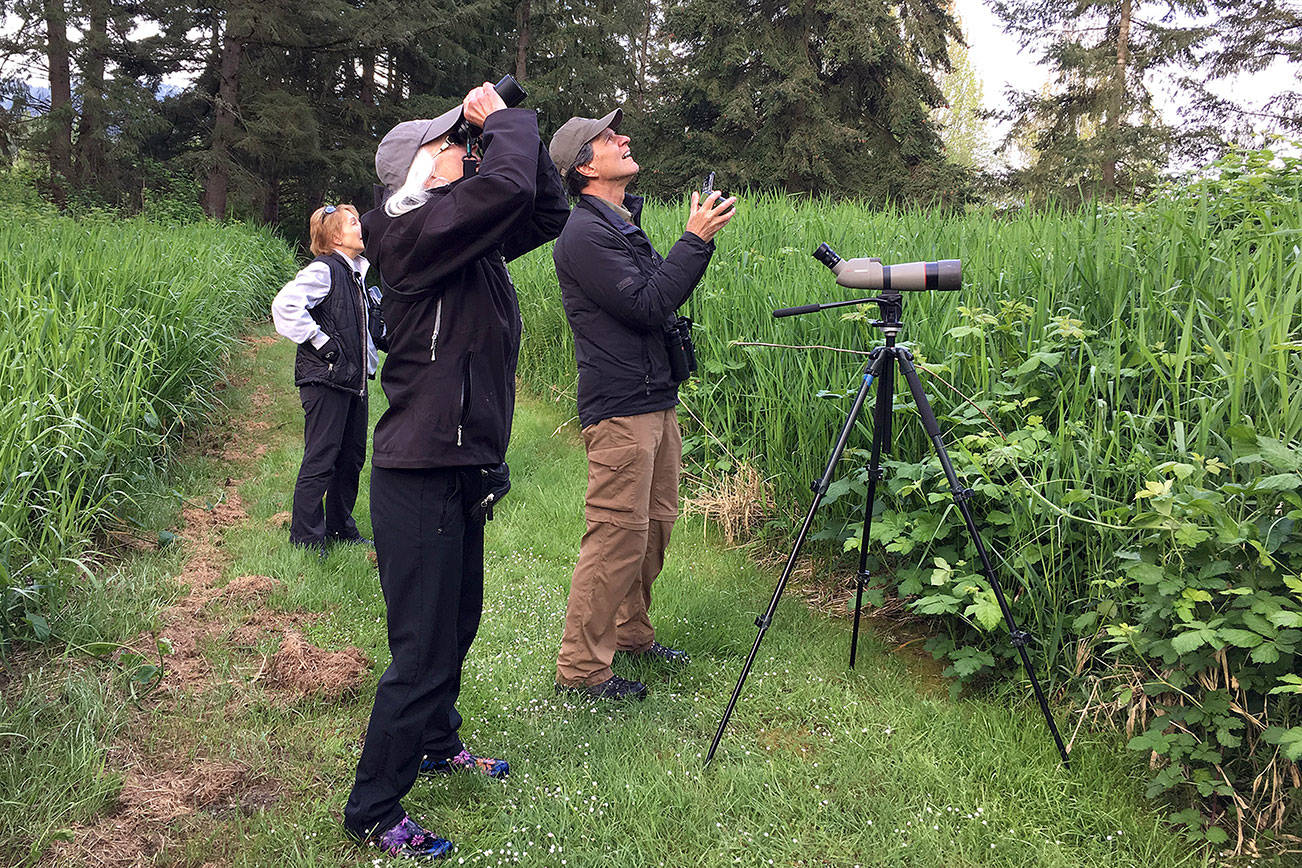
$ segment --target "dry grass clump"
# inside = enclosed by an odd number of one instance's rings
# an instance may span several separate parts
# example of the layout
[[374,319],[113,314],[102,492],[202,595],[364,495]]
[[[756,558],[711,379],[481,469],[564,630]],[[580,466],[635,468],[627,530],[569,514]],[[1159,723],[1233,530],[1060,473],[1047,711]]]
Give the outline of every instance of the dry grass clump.
[[721,528],[728,545],[734,545],[748,532],[774,515],[776,509],[772,483],[764,478],[753,465],[742,461],[735,471],[724,475],[712,484],[704,480],[695,496],[684,499],[684,512],[701,515]]
[[269,687],[302,696],[313,694],[336,698],[357,689],[364,680],[370,661],[360,649],[350,646],[339,651],[327,651],[309,644],[298,630],[286,630],[279,649],[268,664],[266,682]]

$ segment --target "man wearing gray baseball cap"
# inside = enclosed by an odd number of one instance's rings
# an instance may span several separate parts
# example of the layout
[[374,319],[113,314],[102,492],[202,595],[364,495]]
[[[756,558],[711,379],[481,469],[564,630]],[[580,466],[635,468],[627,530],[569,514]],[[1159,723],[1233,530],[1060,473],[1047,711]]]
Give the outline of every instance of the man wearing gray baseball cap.
[[685,652],[658,643],[648,615],[652,582],[659,576],[678,508],[681,441],[676,411],[678,385],[687,375],[687,361],[675,365],[674,353],[684,354],[677,313],[703,275],[714,250],[713,237],[733,217],[735,199],[693,192],[685,230],[666,257],[660,257],[639,225],[643,199],[625,192],[639,171],[627,136],[618,133],[623,113],[618,109],[599,118],[571,118],[553,136],[548,150],[577,205],[552,250],[565,311],[574,336],[578,378],[578,412],[589,463],[585,513],[586,527],[573,575],[556,673],[556,689],[599,699],[644,698],[646,685],[614,675],[611,665],[616,652],[678,665],[688,662]]
[[[500,778],[508,773],[507,761],[470,754],[457,734],[462,719],[456,708],[463,662],[478,629],[483,599],[484,522],[495,498],[506,492],[505,453],[510,432],[521,330],[519,306],[506,262],[556,237],[569,214],[560,179],[539,138],[535,111],[508,107],[490,84],[470,90],[461,105],[435,118],[398,123],[384,138],[376,152],[376,171],[389,192],[383,205],[361,217],[366,257],[379,273],[390,349],[380,379],[390,406],[376,425],[372,456],[371,515],[392,660],[379,682],[354,785],[344,812],[345,827],[353,836],[395,856],[437,857],[452,846],[408,817],[401,802],[420,773],[477,772]],[[480,163],[474,175],[464,175],[467,137],[462,120],[474,131],[482,130]]]

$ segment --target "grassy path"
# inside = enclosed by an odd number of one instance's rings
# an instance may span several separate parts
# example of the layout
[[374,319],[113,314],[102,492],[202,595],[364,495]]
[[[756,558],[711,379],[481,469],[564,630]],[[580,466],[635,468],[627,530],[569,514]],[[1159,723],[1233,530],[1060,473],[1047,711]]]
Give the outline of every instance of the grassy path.
[[[552,692],[554,658],[581,528],[585,457],[565,411],[541,402],[521,400],[510,457],[514,488],[489,528],[486,600],[482,629],[466,666],[462,695],[463,737],[471,749],[510,759],[513,773],[504,784],[470,776],[419,782],[406,803],[411,812],[458,843],[450,864],[639,868],[744,865],[813,866],[1189,866],[1207,864],[1174,836],[1142,798],[1139,774],[1115,738],[1078,739],[1070,774],[1061,769],[1033,702],[1009,709],[981,701],[955,701],[922,686],[899,659],[868,639],[855,672],[845,669],[848,627],[785,599],[715,763],[704,770],[701,759],[755,632],[752,619],[766,605],[775,578],[718,545],[695,519],[679,523],[652,614],[662,640],[692,653],[688,670],[634,669],[653,691],[645,703],[615,708],[562,702]],[[98,781],[108,781],[100,806],[67,816],[81,822],[70,836],[84,843],[87,825],[131,818],[112,790],[126,766],[149,767],[150,758],[239,770],[228,797],[152,824],[156,865],[362,865],[374,857],[343,840],[340,821],[376,679],[387,661],[379,584],[364,552],[337,550],[323,563],[286,546],[279,516],[287,507],[300,452],[301,411],[290,383],[291,346],[259,342],[251,373],[261,392],[248,425],[225,452],[236,461],[189,480],[191,498],[213,495],[222,467],[232,467],[243,515],[222,530],[219,588],[236,577],[269,576],[269,595],[203,604],[230,627],[195,644],[208,678],[128,715]],[[270,684],[266,667],[282,636],[273,629],[242,639],[237,626],[280,618],[325,650],[358,645],[374,662],[360,689],[339,699],[298,698]],[[364,533],[370,529],[365,475],[356,517]],[[72,847],[52,862],[94,865]],[[28,835],[51,835],[37,820]],[[373,416],[384,401],[376,386]]]

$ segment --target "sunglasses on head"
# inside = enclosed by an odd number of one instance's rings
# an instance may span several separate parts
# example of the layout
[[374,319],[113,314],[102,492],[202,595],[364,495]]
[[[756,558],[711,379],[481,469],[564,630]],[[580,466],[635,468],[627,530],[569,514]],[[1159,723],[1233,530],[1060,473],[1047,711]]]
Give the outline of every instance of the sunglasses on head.
[[321,211],[320,219],[323,224],[326,216],[331,214],[338,210],[337,206],[333,205],[325,205]]

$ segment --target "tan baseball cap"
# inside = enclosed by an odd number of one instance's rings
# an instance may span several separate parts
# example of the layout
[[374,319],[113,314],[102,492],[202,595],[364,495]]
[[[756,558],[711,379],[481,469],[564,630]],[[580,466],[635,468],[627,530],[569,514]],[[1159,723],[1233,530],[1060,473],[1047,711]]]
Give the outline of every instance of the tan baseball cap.
[[622,119],[622,109],[617,109],[603,117],[595,119],[591,118],[573,117],[567,121],[556,131],[549,144],[549,154],[563,178],[572,167],[581,148],[608,127],[617,131]]
[[383,138],[376,151],[375,164],[378,177],[382,184],[391,190],[397,189],[405,180],[412,161],[421,147],[444,136],[454,128],[462,118],[463,109],[460,104],[435,118],[408,121],[397,124]]

